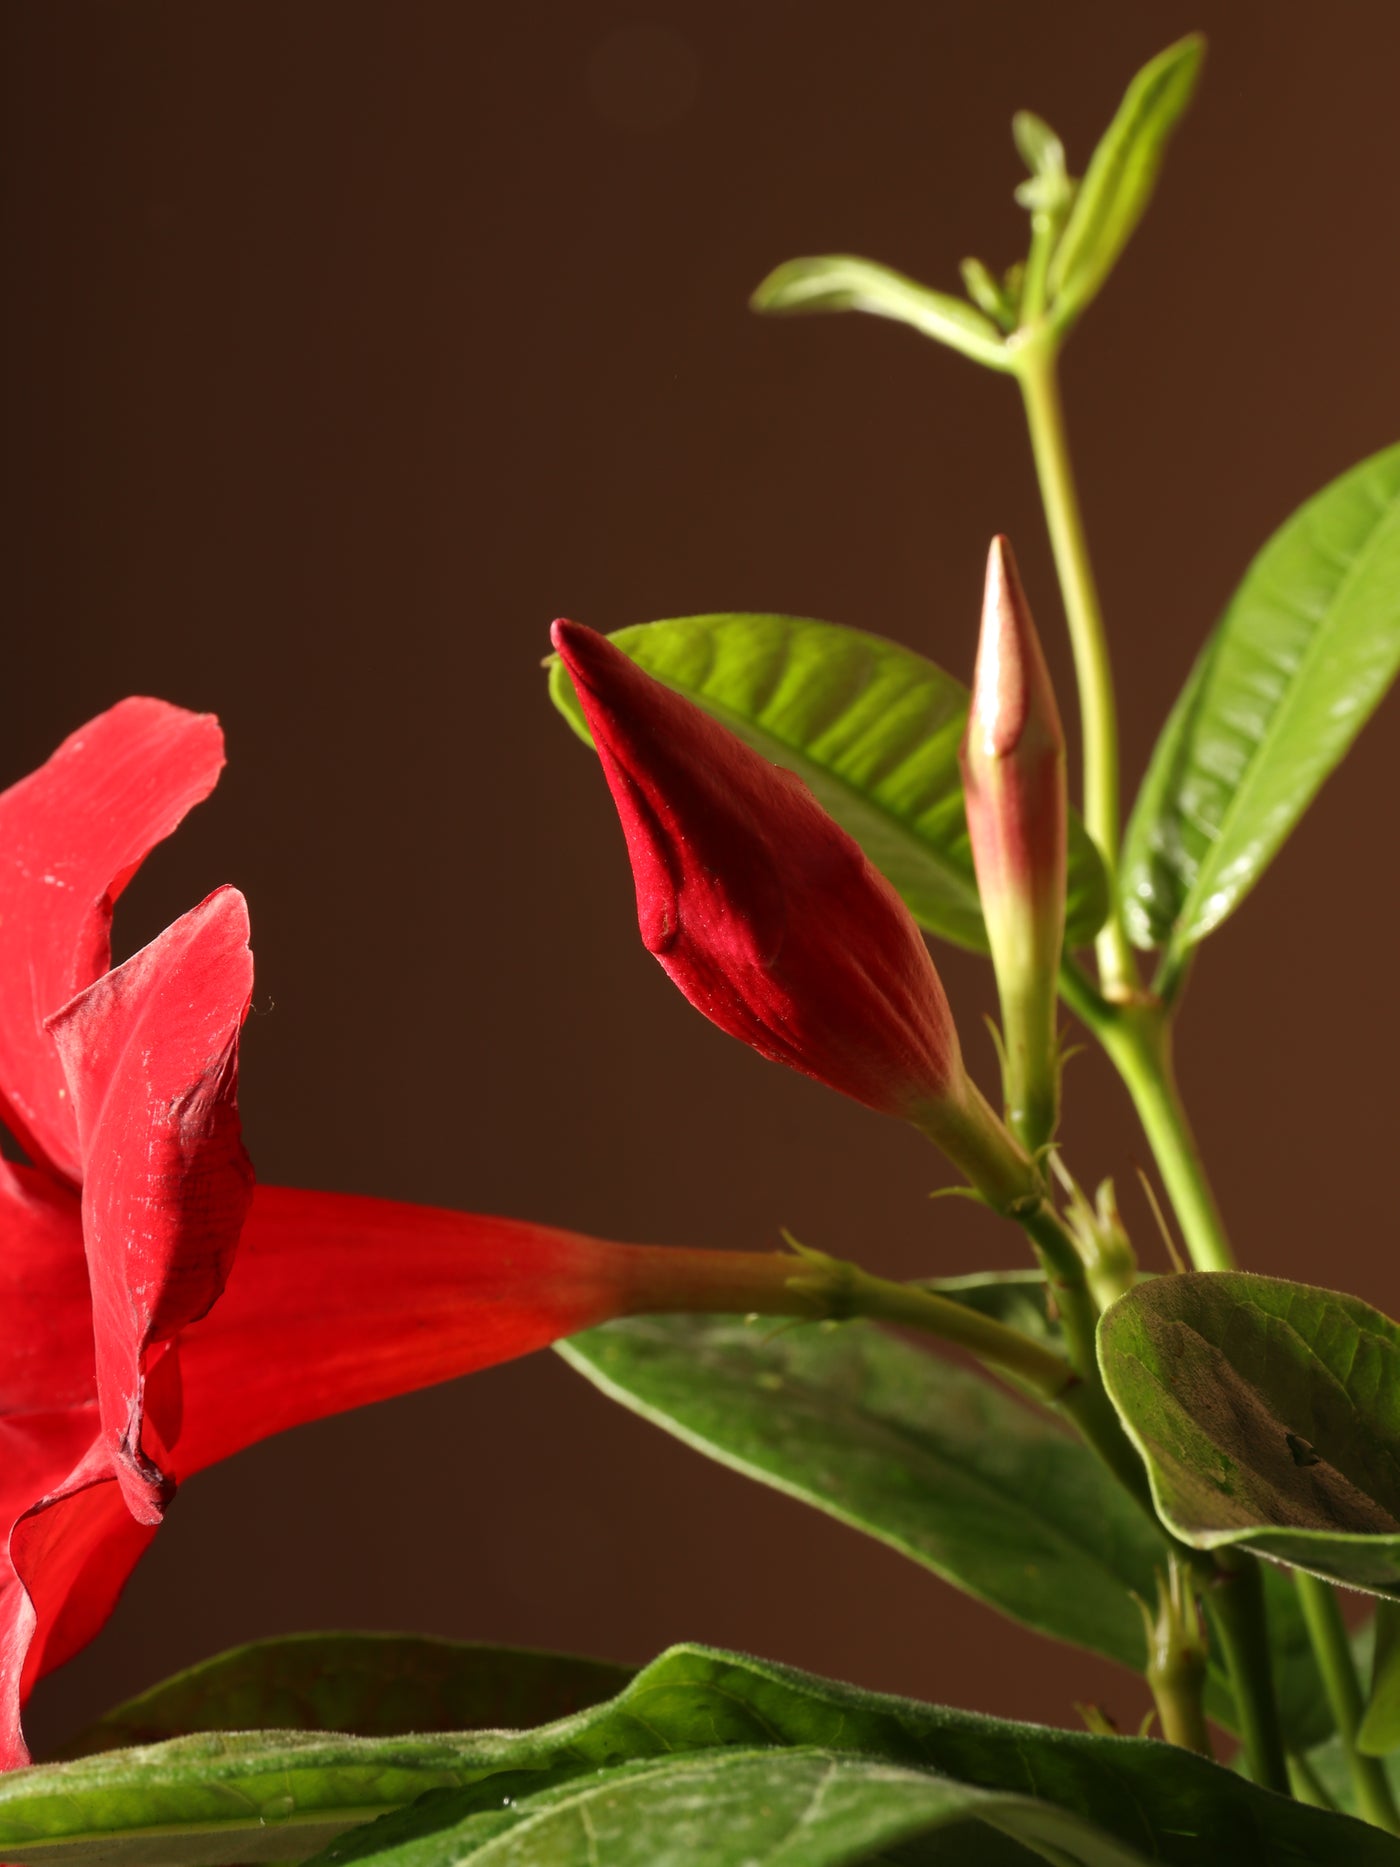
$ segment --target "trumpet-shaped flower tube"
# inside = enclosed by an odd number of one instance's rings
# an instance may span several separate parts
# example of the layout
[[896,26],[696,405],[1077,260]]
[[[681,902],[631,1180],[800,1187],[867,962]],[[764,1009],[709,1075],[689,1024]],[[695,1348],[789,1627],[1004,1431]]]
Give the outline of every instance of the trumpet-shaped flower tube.
[[131,700],[76,733],[42,770],[0,798],[0,1096],[32,1165],[0,1161],[0,1768],[26,1762],[19,1711],[33,1684],[96,1635],[157,1526],[175,1483],[275,1431],[519,1356],[617,1314],[686,1307],[803,1311],[785,1258],[615,1245],[540,1226],[330,1194],[253,1187],[236,1114],[237,1041],[253,981],[243,900],[222,888],[120,967],[108,969],[111,904],[145,853],[213,783],[223,758],[217,724],[151,700]]
[[961,753],[969,833],[1002,1011],[1006,1102],[1011,1126],[1032,1150],[1052,1138],[1057,1120],[1059,1063],[1056,1037],[1057,987],[1065,917],[1067,826],[1065,742],[1049,674],[1008,540],[998,536],[990,549],[971,707]]
[[689,1001],[715,1024],[765,1056],[803,1072],[880,1112],[909,1119],[925,1130],[997,1205],[1010,1205],[1028,1193],[1029,1164],[967,1076],[948,1002],[922,936],[899,895],[797,777],[764,759],[695,705],[652,678],[602,636],[573,622],[556,621],[551,636],[578,693],[627,841],[643,941]]

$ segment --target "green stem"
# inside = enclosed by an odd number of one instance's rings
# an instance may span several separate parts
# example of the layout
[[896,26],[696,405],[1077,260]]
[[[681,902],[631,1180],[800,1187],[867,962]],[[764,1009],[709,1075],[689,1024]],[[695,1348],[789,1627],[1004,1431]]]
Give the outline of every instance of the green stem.
[[794,1255],[636,1246],[619,1248],[627,1287],[613,1309],[617,1314],[699,1313],[742,1313],[813,1320],[845,1320],[859,1316],[910,1326],[966,1350],[1014,1377],[1047,1402],[1056,1403],[1080,1385],[1066,1357],[1021,1332],[939,1294],[873,1276],[857,1266],[804,1248]]
[[1197,1605],[1195,1565],[1172,1554],[1168,1557],[1167,1571],[1158,1573],[1158,1596],[1155,1613],[1140,1599],[1147,1645],[1146,1679],[1154,1701],[1164,1738],[1169,1742],[1211,1758],[1214,1754],[1203,1702],[1209,1663]]
[[1243,1556],[1225,1566],[1224,1559],[1206,1600],[1216,1638],[1226,1661],[1251,1780],[1285,1795],[1291,1794],[1289,1774],[1273,1683],[1272,1663],[1261,1574],[1256,1560]]
[[1236,1260],[1177,1086],[1172,1065],[1170,1024],[1162,1007],[1151,1001],[1114,1006],[1101,997],[1072,962],[1061,969],[1060,987],[1066,1003],[1099,1040],[1127,1086],[1176,1214],[1192,1264],[1201,1272],[1235,1269]]
[[1347,1762],[1359,1812],[1371,1823],[1393,1834],[1400,1834],[1400,1819],[1383,1760],[1361,1754],[1355,1741],[1364,1710],[1363,1695],[1335,1591],[1324,1580],[1296,1570],[1294,1578],[1308,1633]]
[[1037,474],[1068,625],[1080,699],[1084,765],[1083,811],[1085,823],[1104,863],[1109,883],[1110,913],[1095,945],[1104,992],[1113,1000],[1131,996],[1138,983],[1136,963],[1124,929],[1117,897],[1116,872],[1119,837],[1119,783],[1116,703],[1106,637],[1068,448],[1057,374],[1057,343],[1044,325],[1028,328],[1017,345],[1015,370],[1021,386]]

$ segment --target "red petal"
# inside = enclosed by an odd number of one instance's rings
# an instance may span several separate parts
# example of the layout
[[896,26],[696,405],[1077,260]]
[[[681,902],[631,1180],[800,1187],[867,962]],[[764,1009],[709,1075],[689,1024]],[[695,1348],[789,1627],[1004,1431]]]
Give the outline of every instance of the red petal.
[[515,1358],[621,1312],[636,1260],[627,1248],[541,1226],[374,1199],[259,1186],[226,1291],[207,1318],[180,1336],[184,1413],[172,1460],[180,1479],[282,1429]]
[[652,678],[604,638],[573,623],[555,622],[552,638],[574,681],[627,839],[643,940],[690,1002],[730,1035],[882,1112],[903,1115],[962,1090],[963,1068],[951,1012],[919,931],[893,888],[794,775],[771,764],[695,705]]
[[[181,1479],[287,1427],[447,1379],[535,1350],[628,1308],[628,1295],[658,1255],[545,1227],[366,1198],[263,1187],[256,1190],[228,1287],[207,1317],[185,1330],[148,1377],[147,1398]],[[34,1683],[94,1637],[154,1530],[133,1520],[112,1474],[112,1446],[93,1405],[0,1422],[0,1521],[13,1523],[9,1566],[0,1558],[0,1769],[26,1761],[18,1709]]]
[[75,1183],[80,1176],[75,1126],[57,1056],[43,1028],[45,1019],[108,969],[112,905],[149,850],[172,831],[189,809],[212,791],[223,762],[223,737],[213,716],[195,715],[150,698],[128,698],[72,735],[38,771],[0,795],[0,1114],[30,1155]]
[[[0,1161],[0,1421],[13,1414],[93,1402],[96,1396],[89,1288],[78,1197],[40,1172]],[[0,1471],[0,1501],[11,1496],[5,1473]],[[0,1524],[9,1522],[0,1503]]]
[[223,888],[122,966],[106,974],[50,1021],[77,1118],[83,1165],[82,1215],[91,1289],[99,1402],[120,1482],[133,1514],[142,1522],[158,1522],[168,1486],[141,1443],[147,1350],[208,1311],[227,1279],[250,1196],[251,1169],[241,1142],[236,1104],[237,1040],[253,984],[246,907],[237,891]]
[[134,1566],[155,1532],[134,1521],[112,1476],[110,1455],[94,1407],[25,1422],[0,1421],[0,1459],[30,1451],[29,1500],[10,1533],[7,1550],[0,1553],[0,1769],[19,1767],[30,1759],[20,1731],[20,1707],[38,1680],[81,1649],[103,1626]]

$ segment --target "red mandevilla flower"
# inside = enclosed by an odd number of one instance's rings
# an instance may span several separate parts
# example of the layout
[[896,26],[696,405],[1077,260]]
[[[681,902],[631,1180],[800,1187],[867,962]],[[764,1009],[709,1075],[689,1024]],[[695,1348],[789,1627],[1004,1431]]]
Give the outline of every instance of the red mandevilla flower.
[[[175,1483],[275,1431],[518,1356],[618,1313],[712,1299],[737,1261],[728,1254],[617,1246],[544,1227],[366,1199],[253,1186],[236,1112],[237,1039],[253,983],[243,898],[222,888],[126,963],[108,970],[112,903],[147,852],[214,784],[223,759],[218,723],[145,698],[125,701],[69,739],[40,771],[0,796],[0,1094],[8,1123],[33,1164],[0,1163],[0,1768],[27,1761],[18,1715],[31,1686],[96,1634],[157,1525]],[[783,1259],[759,1273],[780,1284]]]
[[571,675],[621,821],[632,866],[642,940],[682,992],[706,1017],[768,1058],[787,1064],[879,1111],[915,1121],[999,1204],[1024,1195],[1028,1164],[966,1074],[949,1005],[922,936],[899,895],[797,777],[764,759],[695,705],[652,678],[602,636],[573,622],[555,621],[551,638]]

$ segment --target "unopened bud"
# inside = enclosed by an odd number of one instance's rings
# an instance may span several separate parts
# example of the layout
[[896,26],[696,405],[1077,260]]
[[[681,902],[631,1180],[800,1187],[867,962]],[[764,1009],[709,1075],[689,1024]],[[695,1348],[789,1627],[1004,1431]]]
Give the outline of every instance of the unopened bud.
[[1011,1126],[1027,1148],[1035,1151],[1053,1136],[1058,1115],[1057,982],[1062,950],[1066,892],[1067,803],[1064,738],[1052,686],[1009,543],[1001,536],[993,540],[988,562],[981,628],[969,720],[960,755],[970,839],[1001,1006],[1006,1105]]
[[692,702],[655,680],[599,634],[560,620],[551,637],[573,680],[625,832],[643,941],[687,999],[711,1021],[764,1056],[807,1074],[880,1112],[907,1118],[923,1128],[994,1202],[1005,1207],[1024,1194],[1033,1175],[1029,1162],[968,1078],[947,999],[922,936],[898,894],[796,776],[766,760]]
[[1208,1668],[1207,1642],[1189,1571],[1174,1553],[1170,1553],[1166,1573],[1157,1572],[1157,1600],[1155,1612],[1138,1597],[1148,1652],[1144,1674],[1155,1701],[1163,1735],[1169,1742],[1211,1756],[1212,1747],[1201,1704]]

